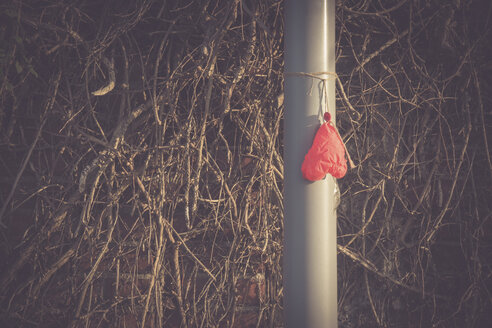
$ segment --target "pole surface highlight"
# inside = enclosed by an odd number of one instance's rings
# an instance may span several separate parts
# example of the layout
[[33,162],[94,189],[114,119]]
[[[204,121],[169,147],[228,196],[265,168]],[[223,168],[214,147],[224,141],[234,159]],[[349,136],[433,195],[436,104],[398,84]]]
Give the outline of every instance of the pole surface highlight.
[[285,10],[285,98],[284,161],[285,169],[284,202],[285,233],[284,246],[284,308],[286,327],[295,328],[337,328],[337,253],[336,234],[335,183],[333,177],[329,175],[323,180],[312,183],[303,179],[301,171],[302,162],[322,121],[322,113],[329,110],[335,123],[335,79],[332,75],[320,76],[327,79],[327,100],[326,102],[323,81],[297,73],[335,72],[335,7],[334,0],[309,0],[303,1],[287,0]]

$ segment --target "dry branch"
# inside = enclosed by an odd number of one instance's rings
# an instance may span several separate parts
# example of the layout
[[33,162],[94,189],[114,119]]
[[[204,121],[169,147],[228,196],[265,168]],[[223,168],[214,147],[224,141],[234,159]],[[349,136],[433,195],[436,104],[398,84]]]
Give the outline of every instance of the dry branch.
[[[29,326],[32,321],[50,326],[235,327],[282,327],[283,145],[283,124],[283,1],[180,1],[108,2],[106,7],[90,0],[67,6],[61,2],[5,4],[0,18],[7,23],[0,48],[0,67],[4,73],[0,90],[0,187],[1,211],[0,326]],[[337,126],[357,166],[338,182],[341,194],[338,215],[339,326],[356,327],[362,322],[369,326],[401,327],[454,326],[479,327],[492,308],[486,282],[490,275],[490,190],[492,165],[490,153],[489,80],[490,28],[485,27],[481,0],[456,1],[443,5],[438,1],[398,0],[387,4],[371,1],[345,1],[337,6],[337,72],[329,75],[337,79]],[[99,85],[102,71],[106,86],[91,94]]]

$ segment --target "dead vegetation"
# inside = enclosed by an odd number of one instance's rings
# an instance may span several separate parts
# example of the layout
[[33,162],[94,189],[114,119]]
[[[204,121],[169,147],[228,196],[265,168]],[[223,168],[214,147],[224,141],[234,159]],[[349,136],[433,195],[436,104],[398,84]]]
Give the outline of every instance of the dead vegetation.
[[[2,26],[0,110],[1,221],[0,322],[6,326],[115,327],[282,327],[282,142],[283,128],[283,1],[90,1],[74,3],[45,1],[14,2],[1,6]],[[342,193],[339,209],[339,327],[483,327],[491,306],[491,203],[492,164],[490,150],[490,44],[490,5],[484,1],[452,1],[444,5],[439,1],[402,0],[383,7],[379,1],[346,1],[337,3],[337,72],[353,111],[339,94],[338,126],[357,167],[339,182]]]
[[[491,122],[490,99],[483,90],[490,90],[490,60],[485,55],[491,48],[486,41],[490,36],[490,5],[480,1],[451,1],[447,2],[414,0],[385,3],[374,1],[354,1],[339,3],[337,14],[338,37],[337,70],[351,103],[358,113],[346,109],[339,111],[338,124],[358,166],[339,182],[342,193],[339,211],[339,246],[348,257],[339,257],[339,317],[343,327],[485,327],[491,308],[491,215],[490,198],[492,171],[490,147]],[[351,258],[363,265],[354,267]]]

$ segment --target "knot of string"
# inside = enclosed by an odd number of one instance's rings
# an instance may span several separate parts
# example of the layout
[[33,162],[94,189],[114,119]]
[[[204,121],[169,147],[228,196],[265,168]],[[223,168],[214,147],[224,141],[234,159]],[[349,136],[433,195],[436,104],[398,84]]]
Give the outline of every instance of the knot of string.
[[[285,71],[284,76],[289,77],[289,76],[294,77],[306,77],[320,80],[322,84],[323,94],[323,95],[325,102],[325,107],[327,112],[330,112],[329,108],[328,99],[328,94],[327,81],[330,79],[334,79],[338,80],[338,75],[334,72],[314,72],[310,73],[304,72],[286,72]],[[323,117],[323,113],[319,113],[319,117]],[[320,119],[320,122],[322,122],[322,119]]]
[[357,115],[358,119],[361,119],[361,114],[353,107],[349,101],[344,89],[343,85],[339,77],[335,72],[322,71],[320,72],[313,72],[309,73],[305,72],[285,72],[283,77],[306,77],[320,80],[323,84],[325,91],[323,91],[327,93],[326,82],[331,79],[335,79],[336,81],[343,99],[352,112]]

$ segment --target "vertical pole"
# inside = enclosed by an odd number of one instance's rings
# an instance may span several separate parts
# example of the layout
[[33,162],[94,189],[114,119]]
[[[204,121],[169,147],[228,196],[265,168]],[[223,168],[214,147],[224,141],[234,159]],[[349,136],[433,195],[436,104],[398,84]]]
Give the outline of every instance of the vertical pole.
[[[302,162],[313,140],[322,118],[322,113],[327,111],[321,80],[288,73],[335,72],[335,0],[286,0],[285,33],[285,102],[286,107],[284,141],[285,184],[284,199],[285,236],[284,245],[284,293],[286,327],[297,328],[337,328],[337,268],[336,219],[334,193],[334,179],[329,175],[323,180],[312,183],[303,179],[301,171]],[[327,103],[333,120],[335,120],[335,79],[331,76],[326,74],[328,91]]]

